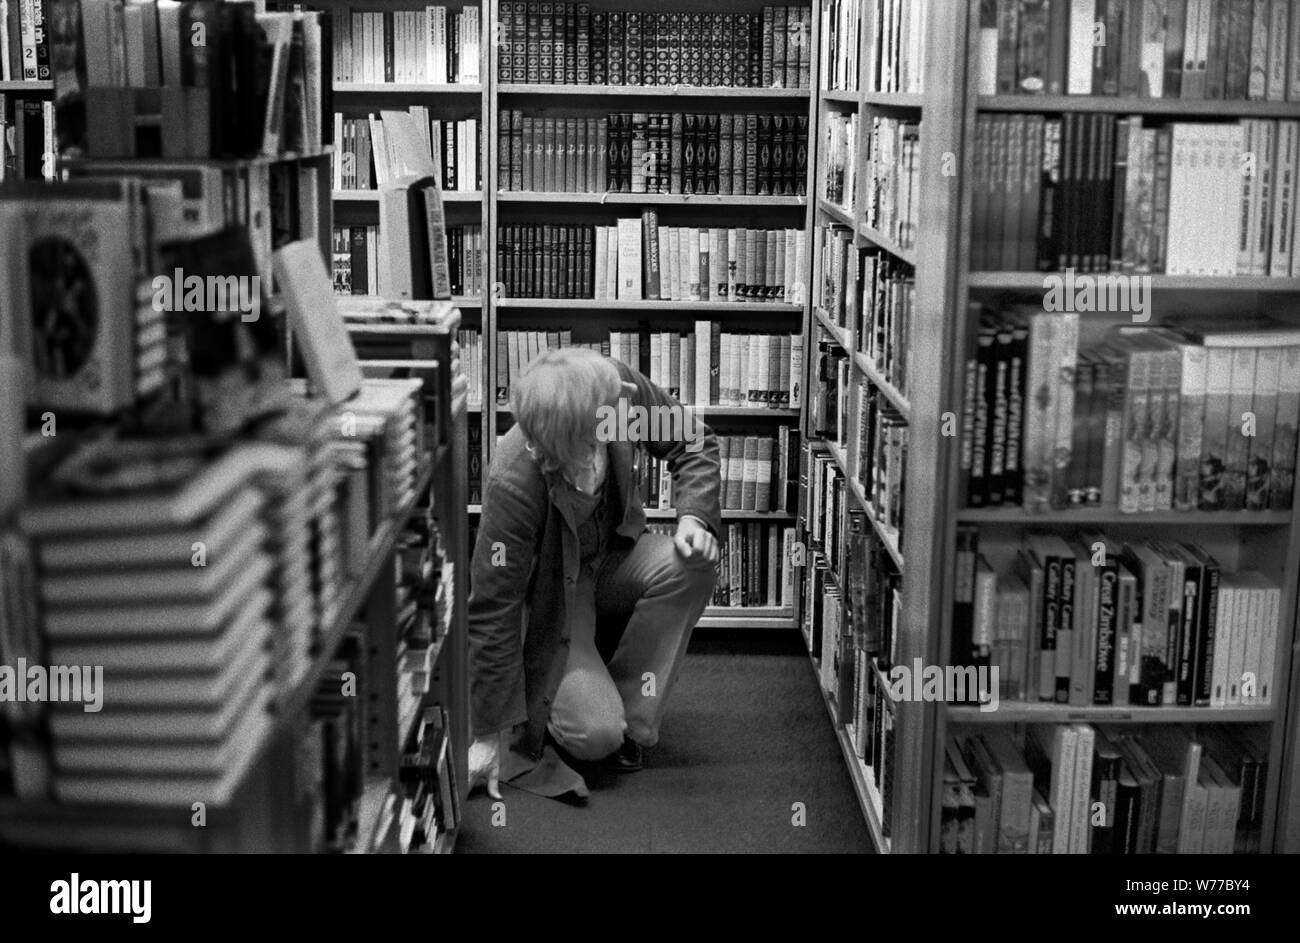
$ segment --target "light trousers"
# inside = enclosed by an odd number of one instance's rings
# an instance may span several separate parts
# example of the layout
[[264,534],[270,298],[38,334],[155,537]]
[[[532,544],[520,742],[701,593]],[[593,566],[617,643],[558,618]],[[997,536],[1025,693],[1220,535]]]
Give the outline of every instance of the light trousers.
[[[670,536],[646,532],[631,547],[610,549],[603,558],[584,566],[576,587],[564,673],[551,707],[548,730],[562,748],[578,760],[598,760],[620,749],[625,735],[645,748],[657,744],[663,713],[694,628],[711,597],[718,572],[712,567],[690,568],[678,553]],[[596,648],[597,620],[627,617],[627,625],[608,666]]]

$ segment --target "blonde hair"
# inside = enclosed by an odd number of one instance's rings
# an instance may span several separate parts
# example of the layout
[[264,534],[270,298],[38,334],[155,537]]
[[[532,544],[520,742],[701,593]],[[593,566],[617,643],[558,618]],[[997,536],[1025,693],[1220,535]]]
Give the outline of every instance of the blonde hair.
[[613,362],[595,351],[585,348],[564,348],[548,351],[533,360],[513,386],[512,397],[515,417],[530,447],[547,472],[567,470],[581,464],[596,443],[596,431],[601,407],[615,405],[622,391],[621,377]]

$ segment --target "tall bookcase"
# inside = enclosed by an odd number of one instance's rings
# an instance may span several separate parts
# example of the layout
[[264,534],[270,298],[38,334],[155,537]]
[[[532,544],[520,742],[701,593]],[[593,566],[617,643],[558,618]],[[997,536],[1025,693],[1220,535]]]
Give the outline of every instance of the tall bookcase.
[[[509,408],[494,397],[506,368],[496,355],[501,331],[571,329],[575,342],[598,340],[612,330],[691,330],[695,318],[721,321],[725,329],[806,335],[810,313],[805,290],[794,303],[510,298],[497,264],[498,226],[521,224],[613,225],[620,216],[638,215],[643,208],[656,208],[661,225],[785,227],[809,231],[814,212],[808,195],[753,196],[670,193],[605,193],[605,180],[598,181],[597,192],[545,192],[512,190],[500,177],[502,116],[516,109],[532,117],[603,118],[612,112],[772,113],[808,118],[810,141],[806,192],[812,193],[811,143],[817,134],[814,95],[809,88],[660,85],[537,84],[508,81],[501,64],[510,61],[511,24],[503,22],[501,0],[485,0],[482,5],[480,87],[460,85],[334,84],[336,110],[360,114],[392,107],[426,104],[432,116],[462,117],[476,111],[482,123],[481,170],[483,193],[446,193],[449,226],[472,217],[483,225],[483,284],[491,286],[485,297],[456,299],[466,314],[464,326],[482,331],[484,401],[481,415],[471,415],[483,437],[481,474],[486,477],[496,439],[514,424]],[[696,409],[714,430],[774,434],[779,424],[797,427],[802,410],[713,406]],[[796,624],[795,607],[709,607],[699,625],[709,627],[793,628]],[[335,192],[335,220],[343,226],[377,223],[376,193]],[[760,522],[793,527],[795,513],[728,510],[723,515],[725,522]],[[757,14],[767,5],[761,0],[717,0],[706,5],[707,12]],[[662,10],[657,5],[598,0],[589,4],[591,11]],[[797,42],[810,45],[810,73],[816,76],[817,25],[813,15],[810,30],[798,32]],[[321,0],[323,9],[393,9],[381,3]],[[672,510],[647,510],[650,521],[674,519]],[[700,8],[682,3],[674,10],[700,12]],[[477,505],[469,505],[471,519],[481,511]]]
[[[362,569],[340,580],[334,615],[315,626],[308,661],[292,684],[279,686],[267,703],[268,723],[257,741],[241,752],[230,795],[223,803],[63,802],[48,798],[0,796],[0,845],[44,850],[225,853],[317,851],[316,816],[327,800],[318,794],[315,808],[307,797],[321,786],[311,778],[320,758],[309,746],[312,699],[336,671],[338,652],[355,645],[353,664],[362,671],[355,695],[360,702],[356,752],[345,761],[359,789],[352,819],[352,853],[398,852],[405,754],[431,704],[445,709],[450,748],[447,757],[459,803],[467,795],[469,727],[467,658],[466,393],[464,380],[452,377],[460,315],[458,303],[442,302],[428,322],[407,329],[418,336],[423,360],[436,362],[436,380],[422,395],[439,413],[427,418],[440,437],[417,462],[412,491],[369,533]],[[332,227],[330,169],[334,147],[319,147],[303,152],[231,160],[62,159],[59,166],[70,178],[132,176],[165,178],[199,168],[221,171],[230,190],[248,196],[250,178],[285,168],[305,180],[294,216],[303,228],[284,237],[314,240],[328,266]],[[436,521],[444,554],[443,588],[440,631],[421,668],[414,668],[398,637],[403,531],[418,513]],[[50,96],[51,82],[5,82],[0,93]],[[276,207],[253,205],[248,214],[264,229],[289,222],[273,219]],[[448,854],[454,849],[457,828],[443,831],[427,851]],[[414,672],[427,676],[424,691],[407,690]],[[233,221],[243,213],[232,200],[227,209]],[[280,311],[285,302],[277,292],[270,301]]]
[[[818,201],[819,222],[831,219],[855,230],[855,246],[876,246],[916,266],[916,293],[908,356],[909,396],[905,401],[864,363],[852,364],[908,421],[906,544],[898,559],[903,585],[895,664],[948,665],[961,658],[952,648],[957,526],[976,523],[983,534],[1012,540],[1027,529],[1069,535],[1081,527],[1095,527],[1118,539],[1150,537],[1199,541],[1229,570],[1257,568],[1283,587],[1273,705],[1224,708],[1092,706],[1002,702],[996,711],[981,712],[976,705],[897,702],[890,840],[883,841],[878,793],[868,785],[872,772],[857,758],[840,721],[837,730],[879,848],[907,852],[938,852],[944,788],[944,750],[949,734],[1036,723],[1105,723],[1140,729],[1157,724],[1252,725],[1266,731],[1269,750],[1261,850],[1284,852],[1300,850],[1300,774],[1295,741],[1300,725],[1300,694],[1296,685],[1296,587],[1300,564],[1300,519],[1295,511],[1168,511],[1129,515],[1107,507],[1028,513],[1016,507],[973,509],[962,506],[961,433],[944,435],[943,420],[962,417],[966,359],[976,337],[968,302],[1043,301],[1044,272],[970,270],[977,117],[998,113],[1057,115],[1083,111],[1140,116],[1148,126],[1177,121],[1300,118],[1300,105],[1294,102],[1046,95],[978,95],[981,2],[970,0],[960,17],[945,4],[932,4],[925,44],[924,92],[914,95],[829,90],[819,93],[820,111],[914,115],[921,118],[921,169],[919,229],[915,248],[902,252],[863,226],[863,175],[859,174],[859,201],[851,210]],[[1203,314],[1227,318],[1263,313],[1291,319],[1300,311],[1300,279],[1272,277],[1202,277],[1153,274],[1152,323]],[[860,58],[865,69],[878,39],[870,0],[861,3]],[[817,310],[812,328],[851,353],[855,338]],[[849,480],[857,460],[851,449],[829,452]],[[849,429],[855,429],[860,405],[853,394]],[[826,154],[818,147],[819,193]],[[848,501],[864,504],[862,494],[849,486]],[[858,161],[866,150],[859,136]],[[1106,317],[1084,313],[1082,321]]]
[[[1261,851],[1300,851],[1300,786],[1297,782],[1296,731],[1300,730],[1296,685],[1296,590],[1300,564],[1300,511],[1167,511],[1129,515],[1107,508],[1028,514],[1016,508],[967,509],[958,505],[959,468],[948,443],[940,549],[952,571],[957,524],[974,523],[983,531],[1014,534],[1026,528],[1067,533],[1081,526],[1095,526],[1122,539],[1147,536],[1199,541],[1229,569],[1256,568],[1277,579],[1282,587],[1273,705],[1211,708],[1097,706],[1082,708],[1051,703],[1005,704],[985,715],[970,707],[935,705],[931,743],[924,770],[930,793],[928,822],[922,822],[922,847],[937,851],[944,742],[948,729],[986,724],[1081,721],[1127,725],[1182,724],[1257,724],[1267,728],[1268,766]],[[962,189],[961,264],[952,285],[952,311],[967,312],[967,301],[1011,299],[1043,291],[1043,273],[969,270],[975,125],[978,116],[999,113],[1062,115],[1072,112],[1097,112],[1141,116],[1147,126],[1178,121],[1300,118],[1300,103],[1279,101],[1190,100],[1101,96],[979,95],[975,77],[979,59],[979,3],[972,2],[953,48],[965,50],[966,77],[952,98],[962,106]],[[1155,274],[1152,278],[1152,322],[1202,315],[1241,319],[1257,313],[1287,316],[1300,311],[1300,279],[1250,276],[1205,277]],[[929,653],[941,663],[950,656],[952,583],[947,584]],[[964,352],[972,344],[972,325],[966,317],[955,317],[951,350]],[[951,403],[960,401],[960,358],[952,358],[944,378]],[[1080,321],[1106,317],[1084,313]]]
[[[845,502],[864,515],[902,575],[896,646],[898,662],[907,663],[925,653],[941,611],[943,589],[947,581],[943,543],[943,510],[930,483],[939,480],[947,458],[941,428],[944,413],[952,408],[943,387],[933,380],[951,356],[951,286],[957,273],[958,182],[947,155],[961,153],[961,127],[953,93],[962,83],[961,64],[945,52],[965,37],[944,3],[912,2],[909,15],[925,14],[921,40],[923,61],[907,91],[879,91],[874,76],[883,65],[879,42],[883,4],[863,0],[853,5],[858,31],[838,37],[841,45],[856,43],[857,74],[826,88],[825,74],[819,82],[816,204],[818,243],[814,258],[810,352],[823,340],[847,353],[851,372],[846,425],[849,441],[838,444],[810,439],[814,448],[827,450],[845,481]],[[861,352],[852,325],[841,327],[820,305],[825,279],[821,227],[835,223],[851,231],[852,250],[875,249],[913,271],[912,322],[904,344],[909,385],[906,396]],[[929,796],[915,786],[925,781],[930,720],[926,704],[899,702],[894,713],[893,804],[888,824],[872,769],[859,758],[851,741],[850,722],[827,695],[827,705],[864,814],[878,851],[921,851],[920,825],[930,818]],[[868,224],[867,206],[870,181],[863,166],[869,143],[869,121],[875,116],[920,122],[919,193],[914,244],[907,246]],[[863,404],[858,391],[864,381],[898,412],[908,425],[904,545],[900,548],[898,531],[885,526],[855,477],[864,458],[859,453],[857,429]],[[859,165],[853,205],[841,205],[825,198],[829,156],[824,133],[830,114],[856,115],[854,157]],[[824,16],[838,17],[846,4],[823,1]]]

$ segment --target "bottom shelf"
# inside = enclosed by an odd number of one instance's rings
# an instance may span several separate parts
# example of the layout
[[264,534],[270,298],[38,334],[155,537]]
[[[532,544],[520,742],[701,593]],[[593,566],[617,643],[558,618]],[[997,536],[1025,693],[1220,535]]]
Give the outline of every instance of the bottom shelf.
[[756,607],[734,607],[708,606],[697,624],[697,628],[745,628],[768,629],[788,629],[797,627],[792,608]]
[[814,670],[814,679],[830,717],[833,730],[840,747],[861,808],[874,844],[879,853],[891,853],[892,844],[890,839],[883,834],[882,819],[882,799],[874,784],[872,770],[855,752],[849,730],[839,723],[836,708],[829,695],[821,686],[817,673],[818,665],[810,653],[810,661]]

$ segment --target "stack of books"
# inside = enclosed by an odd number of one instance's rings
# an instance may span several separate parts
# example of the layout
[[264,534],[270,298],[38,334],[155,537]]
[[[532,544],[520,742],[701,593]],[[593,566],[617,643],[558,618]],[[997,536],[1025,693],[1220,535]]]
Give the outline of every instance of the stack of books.
[[500,11],[502,41],[497,80],[510,83],[600,85],[669,85],[809,88],[812,36],[812,9],[802,6],[765,6],[760,13],[674,12],[592,9],[589,3],[505,0]]
[[967,524],[959,529],[958,568],[974,576],[961,584],[954,606],[954,658],[965,664],[998,665],[1003,696],[1015,700],[1040,700],[1082,706],[1118,704],[1151,707],[1269,706],[1273,701],[1280,616],[1280,583],[1251,569],[1233,574],[1200,545],[1154,540],[1111,541],[1103,532],[1083,531],[1073,539],[1027,532],[1020,547],[991,543],[981,554],[978,530]]
[[427,5],[421,10],[352,10],[344,7],[336,12],[333,39],[333,74],[336,83],[475,84],[480,83],[481,11],[475,4],[458,9],[440,5]]
[[1270,101],[1300,100],[1300,76],[1292,67],[1300,15],[1291,4],[1277,0],[1132,0],[1126,3],[1067,3],[1034,0],[1018,3],[980,3],[980,56],[976,74],[979,94],[1098,95],[1161,98]]
[[945,752],[940,849],[945,854],[1247,854],[1259,852],[1268,772],[1268,747],[1255,731],[1162,726],[1135,732],[1130,728],[1079,723],[1030,725],[1022,742],[1002,730],[948,738]]
[[102,704],[88,712],[84,703],[60,703],[51,710],[55,794],[64,801],[184,805],[199,800],[217,805],[228,801],[267,729],[271,663],[270,574],[263,497],[253,481],[262,468],[256,449],[228,448],[201,441],[104,440],[77,449],[52,472],[48,493],[37,493],[18,518],[21,529],[33,539],[40,570],[38,585],[49,659],[55,665],[103,667]]
[[1300,332],[1264,321],[1241,321],[1236,329],[1190,322],[1167,328],[1120,328],[1099,345],[1080,346],[1078,313],[1034,309],[983,320],[974,357],[968,358],[961,458],[968,506],[1020,504],[1028,511],[1089,506],[1113,507],[1127,514],[1171,510],[1289,510],[1293,502],[1297,432],[1300,417]]
[[1174,122],[1160,127],[1143,127],[1143,118],[1090,113],[1068,113],[1057,118],[1034,115],[979,115],[975,135],[971,266],[976,270],[1114,272],[1145,274],[1296,277],[1296,181],[1300,172],[1300,122],[1246,119],[1233,123]]

